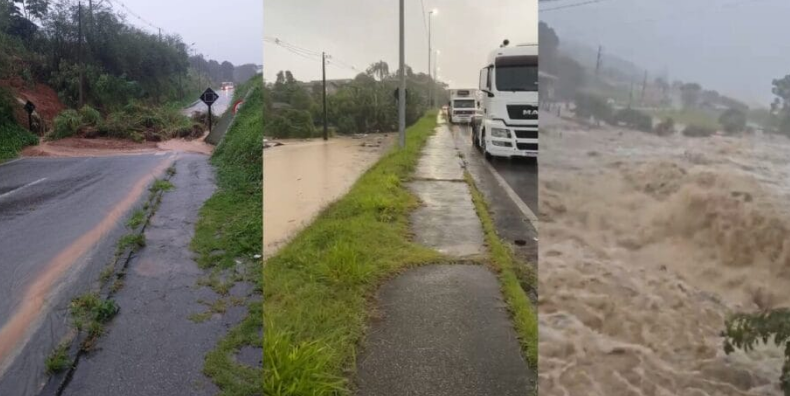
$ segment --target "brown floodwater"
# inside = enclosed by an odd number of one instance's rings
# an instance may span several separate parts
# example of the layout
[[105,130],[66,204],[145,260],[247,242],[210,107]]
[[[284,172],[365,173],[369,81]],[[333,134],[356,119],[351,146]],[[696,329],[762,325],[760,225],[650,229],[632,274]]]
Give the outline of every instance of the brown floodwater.
[[308,224],[325,207],[345,194],[359,177],[390,147],[393,134],[386,135],[370,135],[366,138],[356,139],[344,137],[331,139],[326,142],[322,140],[280,140],[284,145],[264,150],[263,160],[264,188],[263,199],[264,257],[269,257],[273,254],[296,233]]
[[629,130],[610,128],[591,129],[541,114],[541,162],[539,188],[541,230],[539,252],[540,395],[781,395],[777,385],[782,364],[782,351],[773,345],[761,346],[750,353],[723,354],[721,333],[726,318],[731,312],[790,306],[790,187],[790,139],[774,136],[688,138],[678,135],[664,138]]

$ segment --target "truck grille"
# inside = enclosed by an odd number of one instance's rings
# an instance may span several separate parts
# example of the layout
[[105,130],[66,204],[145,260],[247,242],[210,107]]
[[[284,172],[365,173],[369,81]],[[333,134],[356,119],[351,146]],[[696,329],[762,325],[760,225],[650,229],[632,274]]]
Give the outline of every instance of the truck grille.
[[458,110],[453,113],[456,115],[470,115],[474,113],[474,111],[472,110]]
[[508,113],[510,119],[519,120],[538,120],[538,107],[533,105],[507,105],[507,109]]
[[516,138],[521,139],[537,139],[538,137],[538,130],[515,130],[514,132],[516,136]]
[[520,150],[524,150],[537,151],[538,149],[538,144],[536,143],[517,143],[517,148]]

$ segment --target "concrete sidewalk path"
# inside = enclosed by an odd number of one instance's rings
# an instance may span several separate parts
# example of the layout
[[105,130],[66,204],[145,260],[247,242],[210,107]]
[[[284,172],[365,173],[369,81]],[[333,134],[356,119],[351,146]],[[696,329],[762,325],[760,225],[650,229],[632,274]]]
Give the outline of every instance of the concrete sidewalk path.
[[[362,352],[357,360],[356,394],[360,396],[420,395],[431,396],[526,396],[534,387],[533,378],[524,358],[495,274],[483,265],[449,264],[435,264],[410,270],[388,282],[378,292],[378,307],[382,318],[371,325]],[[475,211],[468,186],[463,181],[463,169],[450,130],[441,124],[427,144],[410,188],[422,200],[422,207],[412,215],[412,229],[418,242],[459,259],[484,256],[486,252],[482,227]]]

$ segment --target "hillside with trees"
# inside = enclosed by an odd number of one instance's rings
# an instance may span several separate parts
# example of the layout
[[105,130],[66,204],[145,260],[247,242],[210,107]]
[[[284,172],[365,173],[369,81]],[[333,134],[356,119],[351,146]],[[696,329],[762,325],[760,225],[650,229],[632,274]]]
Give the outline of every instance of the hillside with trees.
[[[193,127],[189,120],[177,113],[183,104],[193,101],[206,86],[214,86],[223,81],[243,82],[257,73],[256,65],[235,66],[231,63],[208,60],[198,53],[190,55],[191,49],[178,34],[150,33],[132,25],[106,1],[97,0],[87,1],[65,0],[56,2],[47,0],[0,0],[0,94],[6,98],[5,111],[10,110],[14,117],[0,117],[0,122],[8,123],[10,119],[27,129],[27,117],[21,106],[30,99],[36,106],[34,132],[56,138],[92,132],[92,137],[104,136],[140,139],[157,134],[145,133],[154,127],[157,133],[169,128],[169,133],[159,133],[155,139],[171,138],[177,128],[183,132]],[[84,119],[75,116],[82,113]]]

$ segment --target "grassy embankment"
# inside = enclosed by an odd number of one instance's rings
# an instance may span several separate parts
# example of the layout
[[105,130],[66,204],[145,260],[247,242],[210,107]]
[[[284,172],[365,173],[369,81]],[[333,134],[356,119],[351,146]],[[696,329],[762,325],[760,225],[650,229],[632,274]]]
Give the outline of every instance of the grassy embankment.
[[15,158],[24,147],[31,145],[36,145],[38,142],[38,137],[28,131],[17,124],[13,116],[13,110],[14,100],[10,93],[4,90],[0,90],[0,163]]
[[[247,281],[254,284],[258,293],[262,291],[261,260],[253,257],[262,253],[262,168],[261,164],[263,123],[262,114],[262,79],[259,75],[237,89],[237,98],[242,98],[248,89],[254,90],[248,100],[239,111],[236,121],[214,153],[211,161],[216,167],[218,191],[203,205],[191,247],[198,255],[198,264],[211,274],[205,283],[224,297],[235,281]],[[221,395],[259,395],[262,387],[263,377],[260,369],[244,365],[236,361],[235,354],[244,346],[260,348],[262,343],[262,305],[260,301],[247,301],[248,315],[242,322],[230,330],[206,357],[203,371],[221,388]]]

